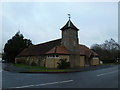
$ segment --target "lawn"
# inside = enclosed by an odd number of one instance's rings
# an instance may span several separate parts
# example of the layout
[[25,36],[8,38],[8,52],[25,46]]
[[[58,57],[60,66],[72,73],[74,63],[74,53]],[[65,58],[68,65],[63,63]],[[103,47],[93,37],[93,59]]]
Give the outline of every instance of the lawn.
[[15,64],[13,65],[19,68],[24,68],[29,70],[26,72],[68,72],[72,70],[67,69],[47,69],[46,67],[34,66],[27,65],[21,64]]
[[33,66],[21,64],[15,64],[13,65],[20,68],[33,69],[48,69],[45,67],[37,66]]

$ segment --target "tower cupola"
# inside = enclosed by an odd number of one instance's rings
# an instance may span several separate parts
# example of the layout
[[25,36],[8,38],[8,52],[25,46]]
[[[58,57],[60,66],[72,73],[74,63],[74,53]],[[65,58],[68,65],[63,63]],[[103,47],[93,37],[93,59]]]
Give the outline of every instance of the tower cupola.
[[[68,22],[60,30],[65,30],[65,29],[68,29],[71,28],[71,29],[77,30],[77,31],[80,30],[71,21],[70,19],[70,16],[69,16],[69,19]],[[69,15],[69,14],[68,14]]]
[[67,49],[72,50],[73,48],[74,47],[79,44],[78,39],[78,31],[79,29],[74,25],[70,19],[70,13],[69,15],[69,19],[67,23],[60,29],[62,32],[62,40],[61,45],[66,47]]

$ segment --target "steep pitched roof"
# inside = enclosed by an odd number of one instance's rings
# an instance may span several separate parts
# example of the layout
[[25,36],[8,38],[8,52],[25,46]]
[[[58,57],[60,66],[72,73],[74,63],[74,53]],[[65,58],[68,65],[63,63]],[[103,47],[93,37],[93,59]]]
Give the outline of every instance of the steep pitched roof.
[[64,30],[70,28],[77,30],[79,30],[71,21],[69,18],[68,22],[59,30]]
[[35,45],[31,45],[30,47],[23,50],[18,56],[18,57],[23,56],[35,56],[44,54],[54,47],[60,45],[61,43],[61,39],[57,39],[57,40],[50,41],[45,43]]
[[65,47],[61,46],[57,46],[53,48],[46,53],[47,54],[70,54],[70,53]]

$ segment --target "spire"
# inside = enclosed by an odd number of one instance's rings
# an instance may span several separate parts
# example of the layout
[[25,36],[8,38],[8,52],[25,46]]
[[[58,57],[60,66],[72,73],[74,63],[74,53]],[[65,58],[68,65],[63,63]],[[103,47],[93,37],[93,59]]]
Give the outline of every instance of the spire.
[[71,19],[70,21],[71,16],[72,15],[68,14],[69,18],[68,22],[59,30],[64,30],[70,28],[77,30],[79,30],[71,21]]

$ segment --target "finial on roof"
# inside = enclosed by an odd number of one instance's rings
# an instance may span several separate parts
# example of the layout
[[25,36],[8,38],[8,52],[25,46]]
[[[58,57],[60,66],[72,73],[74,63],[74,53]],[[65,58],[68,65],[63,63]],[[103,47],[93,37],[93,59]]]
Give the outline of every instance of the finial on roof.
[[72,15],[68,14],[70,20],[71,17],[71,16]]

